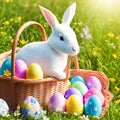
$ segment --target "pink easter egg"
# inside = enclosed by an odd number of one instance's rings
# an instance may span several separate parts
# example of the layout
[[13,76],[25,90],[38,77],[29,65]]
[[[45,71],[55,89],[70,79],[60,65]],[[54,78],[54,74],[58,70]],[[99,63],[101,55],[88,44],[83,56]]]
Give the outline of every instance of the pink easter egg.
[[97,95],[100,99],[103,106],[104,102],[104,97],[100,90],[95,88],[88,90],[87,92],[83,97],[83,103],[85,104],[89,97],[93,95]]
[[88,89],[96,88],[100,90],[101,91],[102,90],[102,86],[99,79],[98,78],[94,76],[90,76],[86,81],[86,85]]
[[22,78],[26,79],[26,75],[27,67],[26,63],[22,60],[19,59],[15,61],[15,73],[16,77],[21,78]]
[[60,112],[64,112],[65,111],[66,101],[63,95],[64,94],[62,94],[58,92],[57,92],[51,96],[49,101],[48,104],[48,109],[49,111]]

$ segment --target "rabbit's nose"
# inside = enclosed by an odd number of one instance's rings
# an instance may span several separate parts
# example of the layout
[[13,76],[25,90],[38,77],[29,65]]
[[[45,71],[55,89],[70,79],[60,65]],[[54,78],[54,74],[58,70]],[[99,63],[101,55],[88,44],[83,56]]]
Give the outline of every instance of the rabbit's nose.
[[76,50],[73,46],[72,51],[76,52]]

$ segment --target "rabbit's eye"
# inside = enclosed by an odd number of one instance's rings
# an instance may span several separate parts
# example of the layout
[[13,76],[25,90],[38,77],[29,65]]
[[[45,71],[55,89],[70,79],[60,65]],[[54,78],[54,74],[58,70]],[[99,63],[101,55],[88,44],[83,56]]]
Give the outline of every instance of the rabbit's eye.
[[63,41],[64,41],[64,40],[63,36],[60,36],[60,40]]

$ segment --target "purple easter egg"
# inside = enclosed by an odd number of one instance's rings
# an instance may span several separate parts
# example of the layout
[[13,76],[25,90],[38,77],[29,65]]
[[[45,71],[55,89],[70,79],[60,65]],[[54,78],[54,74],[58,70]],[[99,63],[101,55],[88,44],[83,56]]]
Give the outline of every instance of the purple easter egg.
[[87,88],[89,89],[96,88],[100,90],[101,91],[102,90],[102,86],[99,79],[98,78],[94,76],[91,76],[87,79],[86,84]]
[[78,89],[74,88],[68,88],[70,89],[66,90],[64,97],[67,99],[72,95],[74,94],[79,96],[81,99],[82,101],[83,99],[82,95]]
[[59,93],[61,92],[57,92],[51,96],[49,101],[48,104],[48,109],[49,111],[60,112],[64,112],[65,111],[66,101],[63,95],[64,94]]

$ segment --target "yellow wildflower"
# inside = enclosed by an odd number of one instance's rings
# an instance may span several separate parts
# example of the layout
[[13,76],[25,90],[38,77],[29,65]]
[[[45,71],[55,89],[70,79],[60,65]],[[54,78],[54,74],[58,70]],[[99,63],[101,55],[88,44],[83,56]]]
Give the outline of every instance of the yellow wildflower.
[[116,79],[112,77],[113,78],[109,78],[109,79],[111,82],[115,82],[116,80]]
[[33,6],[36,7],[37,5],[37,3],[34,3]]
[[0,30],[4,29],[2,28],[4,27],[0,27]]
[[13,2],[13,0],[5,0],[3,1],[8,3],[9,2]]
[[4,73],[4,75],[8,77],[9,75],[10,77],[11,73],[9,70],[5,70]]
[[1,35],[5,35],[7,33],[3,32],[0,32]]
[[26,8],[30,7],[31,6],[27,3],[26,2],[23,6]]
[[15,42],[14,41],[14,39],[11,39],[11,43]]
[[120,46],[118,46],[118,49],[120,49]]
[[119,40],[119,36],[116,36],[115,39]]
[[119,89],[116,85],[115,88],[115,90],[118,91],[120,91],[120,87]]
[[119,99],[115,101],[116,104],[120,104],[120,99]]
[[107,35],[109,36],[107,37],[113,38],[116,36],[111,32],[110,31]]
[[5,25],[9,25],[10,22],[9,21],[5,21],[4,23]]
[[19,16],[17,18],[18,22],[21,22],[22,18],[23,17]]
[[112,53],[112,57],[116,59],[118,58],[118,55],[114,53],[113,55]]
[[11,23],[14,19],[12,18],[10,19]]
[[22,45],[26,44],[26,42],[23,38],[23,40],[20,40],[20,42]]
[[94,46],[93,51],[98,51],[100,49],[96,47],[95,48]]

